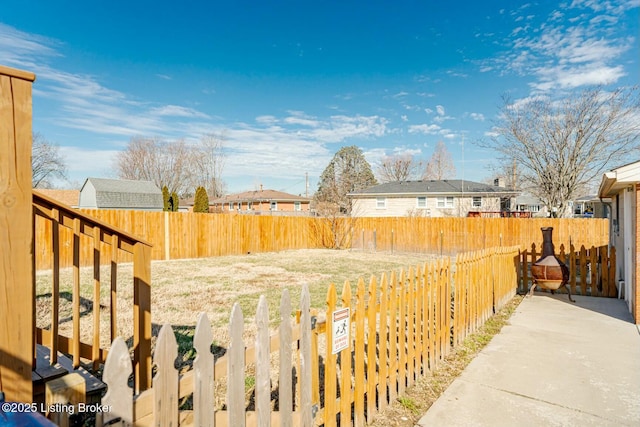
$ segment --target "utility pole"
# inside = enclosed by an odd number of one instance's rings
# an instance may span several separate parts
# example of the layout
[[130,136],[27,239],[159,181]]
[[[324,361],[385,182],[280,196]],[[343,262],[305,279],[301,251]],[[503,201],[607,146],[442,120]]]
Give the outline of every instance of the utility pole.
[[305,175],[305,197],[308,198],[309,185],[308,176],[308,172],[306,172]]

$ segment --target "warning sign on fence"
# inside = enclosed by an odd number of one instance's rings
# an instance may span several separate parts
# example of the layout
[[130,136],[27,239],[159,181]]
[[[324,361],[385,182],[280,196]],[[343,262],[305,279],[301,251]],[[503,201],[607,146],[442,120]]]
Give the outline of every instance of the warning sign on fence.
[[350,309],[347,307],[334,311],[332,314],[332,353],[336,354],[344,349],[349,348],[350,338]]

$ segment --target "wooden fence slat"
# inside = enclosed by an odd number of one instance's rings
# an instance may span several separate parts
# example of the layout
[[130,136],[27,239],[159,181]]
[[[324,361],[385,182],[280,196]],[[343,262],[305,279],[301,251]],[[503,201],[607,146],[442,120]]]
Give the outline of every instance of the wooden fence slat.
[[[353,325],[350,321],[349,324],[350,324],[348,333],[349,337],[349,348],[340,353],[340,424],[351,425],[351,404],[353,395],[352,391],[351,342]],[[351,287],[348,281],[344,283],[341,296],[342,300],[342,307],[347,307],[351,310]]]
[[[279,411],[282,416],[282,420],[281,427],[291,427],[292,423],[293,400],[292,389],[293,385],[292,376],[292,351],[291,346],[292,338],[291,315],[291,303],[288,289],[284,289],[281,296],[280,307],[280,321],[279,332],[280,336],[279,357],[280,361],[279,372],[278,390],[279,400]],[[301,364],[301,371],[307,366]],[[310,325],[303,325],[302,327],[308,327],[310,330]],[[301,372],[298,372],[300,376],[305,375]],[[310,400],[306,403],[310,405]],[[300,314],[304,315],[304,311]],[[301,360],[305,360],[302,356]],[[309,315],[307,311],[306,315]]]
[[[110,412],[99,413],[99,421],[98,425],[118,425],[122,427],[128,427],[133,426],[134,417],[133,408],[133,390],[128,384],[129,377],[133,372],[133,368],[128,350],[125,341],[120,337],[116,337],[113,342],[109,353],[105,363],[102,379],[107,385],[107,393],[102,397],[101,404],[110,408]],[[120,418],[120,424],[110,424],[110,423]]]
[[310,298],[308,284],[303,284],[300,306],[301,310],[301,336],[300,340],[301,354],[301,372],[300,376],[301,390],[300,402],[301,418],[302,427],[312,427],[313,423],[313,419],[311,410],[312,406],[312,371],[314,363],[317,365],[318,358],[312,359],[311,325],[310,310]]
[[270,366],[269,321],[267,302],[265,295],[260,295],[256,315],[256,323],[257,331],[255,343],[256,353],[256,371],[255,394],[256,410],[258,427],[270,427],[270,405],[271,399]]
[[590,259],[589,258],[590,264],[590,282],[591,296],[598,296],[601,294],[598,290],[598,265],[597,250],[595,246],[591,246],[589,251]]
[[227,351],[228,357],[228,363],[227,367],[228,371],[227,397],[228,417],[228,426],[234,426],[245,427],[246,423],[245,416],[245,400],[244,396],[245,378],[245,348],[242,336],[244,321],[243,314],[239,304],[235,303],[232,309],[229,329],[230,343]]
[[397,325],[398,320],[397,315],[397,283],[396,272],[392,271],[390,278],[390,286],[389,299],[390,303],[389,308],[389,336],[388,340],[389,356],[389,401],[394,402],[397,398],[397,380],[398,358]]
[[162,327],[159,333],[156,346],[154,361],[157,367],[157,373],[153,378],[154,400],[155,398],[154,413],[154,426],[158,427],[165,426],[178,426],[178,373],[174,365],[178,354],[176,338],[171,326],[167,324]]
[[387,353],[388,349],[388,289],[387,274],[383,272],[380,285],[380,303],[379,326],[378,330],[379,336],[378,340],[379,344],[379,368],[378,383],[378,399],[379,409],[382,410],[387,406],[387,399],[388,357]]
[[376,396],[376,392],[378,380],[376,373],[377,332],[378,328],[377,321],[377,313],[378,309],[377,300],[377,284],[375,276],[372,275],[369,282],[367,308],[367,340],[366,344],[367,360],[366,403],[367,413],[366,415],[367,423],[371,423],[377,407]]
[[586,249],[583,244],[580,249],[579,259],[580,269],[580,279],[581,295],[587,295],[587,254]]
[[199,313],[194,335],[193,346],[197,353],[193,363],[194,375],[194,386],[193,397],[194,419],[195,425],[203,427],[215,427],[214,404],[214,376],[213,372],[214,362],[214,357],[210,350],[211,345],[213,341],[213,334],[211,324],[206,313]]
[[336,400],[337,394],[336,375],[336,356],[333,352],[332,344],[333,336],[333,331],[331,319],[332,315],[336,308],[337,297],[336,293],[335,284],[330,284],[327,295],[327,306],[326,345],[325,367],[324,378],[325,383],[324,390],[324,421],[326,427],[336,427]]
[[357,281],[355,320],[356,337],[354,351],[354,359],[355,363],[354,370],[354,426],[360,427],[366,424],[364,398],[366,392],[365,381],[365,331],[365,320],[366,310],[364,281],[362,277]]
[[414,277],[414,271],[412,267],[409,267],[407,275],[406,287],[407,303],[407,321],[406,325],[407,337],[407,385],[408,387],[412,386],[415,379],[415,329],[415,292],[414,288],[415,284]]

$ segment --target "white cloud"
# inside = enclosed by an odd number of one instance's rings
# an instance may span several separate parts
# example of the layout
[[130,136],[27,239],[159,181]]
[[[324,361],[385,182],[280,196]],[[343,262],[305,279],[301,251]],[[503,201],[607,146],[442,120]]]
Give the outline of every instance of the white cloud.
[[445,108],[441,105],[437,105],[436,108],[437,114],[441,116],[444,116],[445,114]]
[[425,124],[420,124],[422,125],[413,125],[409,126],[408,131],[411,134],[422,133],[420,134],[432,135],[437,134],[441,129],[441,127],[437,125],[433,124],[429,125]]
[[484,121],[485,119],[484,115],[481,113],[470,113],[469,115],[473,120],[480,121]]
[[[614,83],[629,73],[621,62],[621,58],[636,43],[633,38],[621,35],[618,23],[628,9],[640,6],[638,0],[603,1],[595,0],[575,0],[570,3],[559,4],[559,9],[551,12],[546,21],[536,26],[515,25],[510,38],[507,43],[510,47],[509,51],[492,63],[486,61],[480,64],[482,71],[489,68],[500,69],[505,73],[513,72],[523,75],[531,75],[536,79],[530,86],[536,90],[552,90],[558,88],[573,88],[585,85]],[[525,20],[530,21],[531,16],[527,15]]]
[[162,116],[184,117],[205,118],[205,119],[210,117],[206,114],[193,109],[185,107],[173,105],[167,105],[165,106],[152,108],[148,111],[151,115]]

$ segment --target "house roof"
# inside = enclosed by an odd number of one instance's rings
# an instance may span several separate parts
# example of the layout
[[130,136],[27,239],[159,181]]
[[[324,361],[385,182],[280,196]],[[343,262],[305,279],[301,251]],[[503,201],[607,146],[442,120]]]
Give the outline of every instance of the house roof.
[[163,208],[163,201],[162,192],[153,182],[149,181],[123,180],[99,178],[88,178],[85,182],[81,190],[89,183],[94,187],[96,194],[96,205],[100,208],[120,208],[124,207],[133,208]]
[[277,201],[281,202],[290,201],[310,202],[312,199],[304,197],[270,189],[266,189],[264,190],[259,190],[243,192],[229,195],[216,199],[211,202],[213,204],[218,203],[241,202],[253,202],[266,201],[264,202]]
[[454,195],[471,193],[482,194],[511,195],[517,194],[517,192],[506,188],[472,181],[462,180],[422,180],[418,181],[399,181],[386,183],[374,186],[355,192],[349,194],[353,197],[365,197],[375,195],[387,195],[391,196],[402,195],[425,195],[429,194],[448,195]]
[[640,182],[640,161],[636,161],[619,167],[603,174],[603,177],[598,192],[598,196],[601,198],[608,198],[614,195],[630,185]]
[[41,193],[67,205],[71,207],[77,207],[79,202],[79,197],[80,191],[78,190],[47,189],[37,188],[36,190]]

